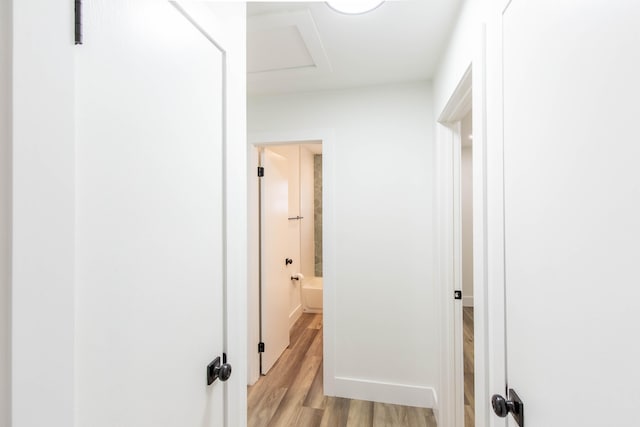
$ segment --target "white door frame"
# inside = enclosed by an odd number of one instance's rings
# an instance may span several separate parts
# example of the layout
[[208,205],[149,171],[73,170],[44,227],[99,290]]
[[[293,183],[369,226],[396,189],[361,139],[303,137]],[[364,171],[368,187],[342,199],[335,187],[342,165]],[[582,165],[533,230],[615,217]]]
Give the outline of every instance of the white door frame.
[[498,382],[504,384],[504,371],[494,361],[495,350],[504,345],[504,330],[499,334],[500,313],[505,309],[496,306],[495,289],[499,290],[502,282],[494,277],[499,271],[488,260],[495,260],[500,251],[499,243],[501,234],[491,234],[499,205],[493,198],[496,181],[488,171],[496,167],[495,150],[491,150],[488,138],[487,104],[496,102],[494,98],[488,96],[488,84],[494,85],[497,80],[488,78],[486,57],[487,31],[484,25],[479,32],[472,60],[438,118],[436,145],[436,271],[436,282],[439,286],[441,313],[441,369],[439,405],[439,425],[459,427],[464,426],[464,409],[462,349],[462,302],[454,303],[453,292],[461,278],[460,223],[460,151],[461,147],[460,120],[473,108],[474,119],[473,124],[473,206],[474,312],[475,388],[475,427],[483,427],[503,425],[491,413],[488,405],[490,393]]
[[300,130],[249,133],[248,138],[249,149],[247,157],[248,169],[248,243],[247,318],[247,343],[248,349],[247,360],[248,384],[252,385],[258,380],[260,375],[257,348],[259,333],[258,313],[259,295],[258,277],[259,273],[258,234],[258,185],[256,167],[258,163],[258,147],[273,145],[290,145],[321,141],[323,153],[323,324],[324,331],[323,340],[323,367],[324,395],[333,395],[335,386],[335,314],[336,310],[335,287],[335,214],[334,210],[335,178],[334,166],[335,158],[334,131],[330,129],[304,129]]
[[[476,418],[479,409],[483,409],[483,423],[476,426],[506,427],[509,419],[496,417],[490,407],[490,397],[497,393],[506,395],[507,374],[506,369],[506,333],[505,268],[504,224],[503,105],[502,68],[502,14],[512,0],[500,0],[491,8],[485,32],[485,43],[483,49],[484,121],[483,177],[485,191],[483,215],[485,257],[483,267],[485,286],[483,294],[485,333],[482,347],[476,342],[476,359],[479,351],[483,351],[482,357],[486,374],[479,380],[483,381],[482,404],[478,405],[479,399],[478,386],[476,383]],[[478,364],[476,360],[476,381],[478,381]],[[474,171],[474,186],[476,176]]]
[[470,64],[439,118],[436,150],[437,196],[437,224],[436,253],[438,257],[436,283],[440,283],[441,316],[443,323],[441,334],[443,367],[441,374],[440,424],[455,427],[464,427],[464,400],[462,300],[454,300],[454,290],[462,290],[461,275],[462,270],[461,241],[461,147],[462,143],[461,128],[461,121],[472,110],[472,67]]

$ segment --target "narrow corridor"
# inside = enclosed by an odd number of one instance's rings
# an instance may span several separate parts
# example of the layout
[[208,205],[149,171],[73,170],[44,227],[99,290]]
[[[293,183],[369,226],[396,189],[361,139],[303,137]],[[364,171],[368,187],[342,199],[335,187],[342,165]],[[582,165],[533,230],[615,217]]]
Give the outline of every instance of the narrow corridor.
[[267,375],[260,378],[256,384],[248,388],[248,427],[319,427],[436,427],[435,417],[430,409],[419,408],[324,396],[322,379],[322,314],[303,314],[291,330],[291,343]]

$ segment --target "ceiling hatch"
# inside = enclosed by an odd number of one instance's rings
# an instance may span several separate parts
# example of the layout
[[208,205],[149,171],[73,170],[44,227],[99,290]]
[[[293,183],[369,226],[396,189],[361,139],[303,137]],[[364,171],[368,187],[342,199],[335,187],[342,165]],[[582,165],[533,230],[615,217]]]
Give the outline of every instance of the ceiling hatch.
[[272,78],[276,77],[289,78],[332,71],[314,20],[309,10],[292,12],[252,16],[248,18],[247,49],[247,70],[249,79],[258,80],[265,77]]

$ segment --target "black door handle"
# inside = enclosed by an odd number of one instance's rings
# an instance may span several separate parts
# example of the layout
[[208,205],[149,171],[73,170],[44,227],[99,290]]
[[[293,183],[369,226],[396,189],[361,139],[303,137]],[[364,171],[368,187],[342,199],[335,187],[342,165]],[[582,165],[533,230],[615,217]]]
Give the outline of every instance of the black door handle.
[[498,416],[502,418],[506,417],[510,412],[520,427],[524,427],[524,422],[523,403],[519,397],[513,389],[509,389],[509,396],[510,400],[505,399],[502,395],[494,394],[491,399],[491,403],[494,413]]
[[513,402],[506,400],[502,395],[496,394],[492,396],[491,402],[494,413],[499,417],[503,418],[507,416],[513,409]]
[[227,381],[230,377],[231,375],[232,369],[231,365],[227,363],[223,363],[223,364],[216,368],[214,374],[217,374],[219,379],[223,382]]
[[232,372],[232,368],[230,364],[226,360],[226,354],[223,354],[223,360],[221,364],[220,357],[216,357],[207,367],[207,385],[211,385],[216,379],[221,379],[219,380],[223,382],[227,381],[230,377]]

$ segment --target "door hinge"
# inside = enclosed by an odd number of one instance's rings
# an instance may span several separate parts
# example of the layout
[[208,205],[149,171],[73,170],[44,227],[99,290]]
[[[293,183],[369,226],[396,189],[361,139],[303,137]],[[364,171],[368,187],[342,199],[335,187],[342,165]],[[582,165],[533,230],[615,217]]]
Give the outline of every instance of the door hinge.
[[258,352],[260,353],[264,353],[265,351],[265,346],[263,342],[260,342],[258,345]]
[[260,166],[258,166],[257,171],[257,176],[260,177],[264,177],[264,167]]
[[74,19],[74,31],[75,45],[79,45],[83,44],[82,21],[82,0],[75,0]]
[[457,300],[461,300],[462,298],[462,291],[458,290],[454,290],[454,299]]

